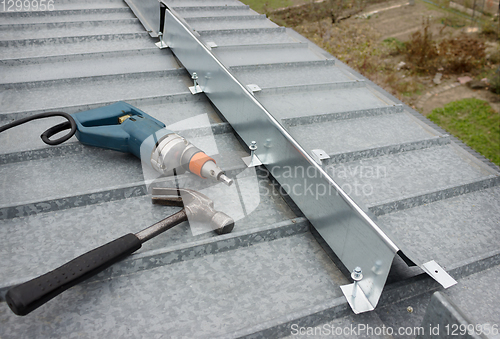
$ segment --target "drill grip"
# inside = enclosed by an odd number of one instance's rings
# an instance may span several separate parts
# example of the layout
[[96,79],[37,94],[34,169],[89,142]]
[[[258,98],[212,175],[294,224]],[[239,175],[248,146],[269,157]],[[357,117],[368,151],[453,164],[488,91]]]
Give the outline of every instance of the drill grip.
[[118,102],[111,105],[77,113],[72,115],[77,125],[77,130],[76,135],[79,141],[86,145],[104,148],[134,154],[136,157],[141,158],[141,147],[144,141],[149,141],[148,152],[151,153],[155,145],[155,138],[150,138],[153,134],[157,139],[172,132],[166,129],[164,124],[156,119],[135,107],[124,102]]
[[43,275],[21,284],[12,288],[7,292],[6,297],[7,304],[15,314],[22,316],[26,315],[71,287],[97,274],[132,253],[141,248],[141,241],[133,234],[130,233],[124,236],[95,249],[78,257],[56,269]]

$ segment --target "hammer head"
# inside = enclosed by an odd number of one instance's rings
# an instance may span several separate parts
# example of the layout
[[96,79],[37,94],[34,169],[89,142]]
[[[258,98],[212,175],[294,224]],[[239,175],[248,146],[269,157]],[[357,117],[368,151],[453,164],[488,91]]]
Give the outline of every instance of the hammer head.
[[174,188],[153,188],[152,191],[153,197],[152,199],[153,203],[171,206],[183,206],[186,211],[188,220],[198,222],[209,223],[210,227],[218,234],[223,234],[230,233],[234,226],[234,220],[225,213],[215,210],[214,207],[213,201],[203,194],[190,189]]

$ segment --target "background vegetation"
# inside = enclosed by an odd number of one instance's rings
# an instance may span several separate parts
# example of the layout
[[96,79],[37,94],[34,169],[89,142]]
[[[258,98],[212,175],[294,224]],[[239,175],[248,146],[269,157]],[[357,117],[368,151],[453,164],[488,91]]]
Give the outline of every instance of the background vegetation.
[[487,102],[473,98],[469,98],[449,103],[442,108],[435,109],[427,117],[452,134],[496,164],[500,166],[500,114],[494,111]]
[[[405,13],[412,13],[411,18],[420,18],[420,26],[405,38],[383,35],[384,22],[394,27],[405,26],[405,22],[386,18],[377,26],[378,14],[366,10],[367,6],[386,7],[395,4],[379,0],[326,0],[319,2],[308,0],[242,0],[255,10],[267,14],[270,19],[280,25],[292,28],[383,88],[414,108],[420,97],[442,81],[457,81],[458,77],[470,76],[479,87],[500,95],[500,70],[499,21],[489,14],[481,15],[477,14],[472,18],[449,7],[449,0],[434,0],[434,5],[428,1],[416,0],[416,6],[407,9]],[[499,115],[485,102],[475,99],[466,99],[451,103],[443,108],[434,110],[429,117],[435,122],[496,163],[500,165],[500,127]]]

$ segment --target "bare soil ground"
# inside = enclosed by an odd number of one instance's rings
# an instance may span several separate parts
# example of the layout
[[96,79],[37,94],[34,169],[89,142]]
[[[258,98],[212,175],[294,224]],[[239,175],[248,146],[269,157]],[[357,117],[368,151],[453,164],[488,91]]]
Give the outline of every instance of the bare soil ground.
[[[422,29],[422,22],[429,17],[432,23],[430,26],[432,34],[441,38],[448,37],[455,37],[461,34],[471,34],[465,31],[472,26],[465,18],[456,18],[456,15],[439,10],[434,9],[425,3],[417,1],[414,6],[405,5],[407,1],[394,1],[367,7],[363,12],[369,12],[397,5],[404,5],[398,8],[391,9],[372,15],[368,22],[369,26],[379,33],[381,41],[388,38],[396,38],[402,41],[406,41],[410,39],[410,35]],[[500,112],[500,96],[493,93],[487,90],[474,90],[466,86],[462,85],[438,93],[432,96],[421,105],[421,107],[417,107],[423,114],[428,115],[434,108],[442,107],[447,103],[466,98],[477,98],[483,100],[488,101],[495,111]],[[450,83],[457,82],[458,75],[447,75],[448,81],[444,80],[442,84],[437,85],[432,82],[432,76],[425,77],[420,79],[425,86],[424,92],[445,86]],[[411,103],[417,101],[424,93],[419,94]],[[456,26],[458,27],[446,26],[443,22]]]
[[425,115],[430,114],[434,108],[442,107],[448,103],[451,102],[467,98],[475,98],[489,102],[491,107],[497,112],[500,112],[500,97],[492,92],[485,90],[473,90],[466,86],[460,86],[453,88],[434,95],[424,102],[422,106],[418,108]]
[[[411,106],[425,114],[429,113],[435,108],[456,100],[473,97],[488,101],[495,110],[499,111],[500,96],[485,90],[473,90],[463,85],[443,91],[451,83],[456,83],[458,77],[465,76],[478,80],[494,71],[499,65],[498,57],[489,59],[479,68],[463,72],[432,71],[426,73],[415,69],[399,49],[402,43],[408,41],[415,32],[423,32],[424,23],[435,41],[466,36],[479,40],[489,48],[485,51],[488,59],[490,51],[500,50],[497,37],[488,37],[475,33],[466,33],[477,28],[477,24],[462,16],[429,4],[421,0],[415,0],[415,5],[410,6],[406,0],[397,0],[393,1],[385,1],[363,6],[362,12],[350,8],[336,14],[336,19],[342,18],[334,23],[331,16],[324,14],[325,10],[316,10],[316,16],[293,9],[287,13],[282,11],[267,13],[278,24],[290,26],[316,43],[320,46]],[[443,72],[441,84],[435,84],[433,80],[436,72]],[[402,61],[407,62],[404,66],[398,67]],[[429,97],[428,92],[436,93]],[[312,6],[309,0],[306,6]]]
[[[368,21],[369,26],[379,33],[381,40],[392,37],[406,42],[409,39],[411,34],[421,30],[423,21],[429,18],[432,21],[431,30],[434,35],[439,35],[442,37],[460,34],[460,30],[441,24],[441,20],[449,20],[450,14],[432,7],[425,3],[420,1],[416,1],[414,6],[408,5],[408,1],[391,1],[385,3],[369,6],[362,12],[364,13],[391,7],[397,5],[401,5],[401,7],[386,10],[372,15]],[[465,25],[465,22],[459,21],[457,25]]]

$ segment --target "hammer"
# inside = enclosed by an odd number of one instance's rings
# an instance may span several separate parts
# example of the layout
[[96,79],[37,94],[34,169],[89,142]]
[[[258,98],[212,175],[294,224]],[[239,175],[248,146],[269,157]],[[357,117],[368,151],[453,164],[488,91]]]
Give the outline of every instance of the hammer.
[[188,219],[192,221],[208,223],[217,234],[225,234],[231,232],[234,226],[234,220],[224,213],[214,209],[212,200],[200,193],[189,189],[153,188],[153,194],[152,203],[157,204],[184,207],[182,210],[162,220],[135,234],[130,233],[82,255],[56,269],[36,278],[11,288],[6,295],[7,304],[16,315],[24,316],[73,286],[95,275],[141,248],[143,243]]

